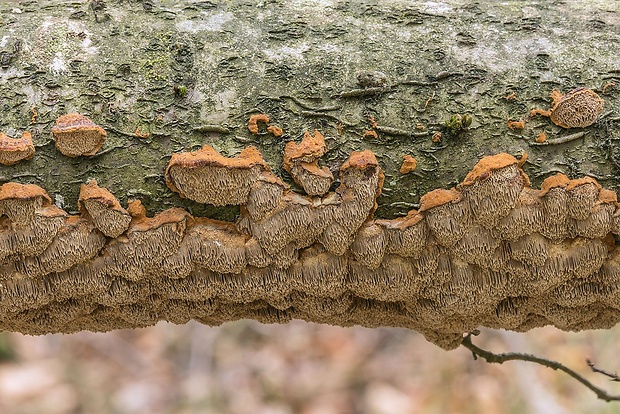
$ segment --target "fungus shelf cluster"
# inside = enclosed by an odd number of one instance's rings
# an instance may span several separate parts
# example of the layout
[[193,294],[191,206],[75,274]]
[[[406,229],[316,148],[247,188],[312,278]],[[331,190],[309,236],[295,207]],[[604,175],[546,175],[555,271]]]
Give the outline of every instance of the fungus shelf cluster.
[[87,330],[97,331],[148,326],[162,320],[181,324],[193,319],[211,326],[246,317],[270,324],[298,319],[338,325],[397,326],[415,329],[436,345],[449,349],[459,345],[463,333],[484,326],[522,331],[549,324],[565,330],[608,328],[620,320],[620,249],[616,249],[613,234],[620,234],[620,210],[614,192],[604,189],[592,178],[572,180],[561,174],[546,179],[540,189],[532,189],[517,159],[505,153],[483,158],[456,188],[435,190],[422,197],[419,211],[411,210],[408,216],[387,221],[372,218],[383,183],[383,172],[371,151],[353,152],[340,169],[340,186],[330,193],[322,183],[328,174],[317,164],[326,144],[317,131],[314,135],[306,134],[302,143],[288,145],[284,159],[298,184],[312,195],[299,195],[275,176],[256,148],[247,148],[236,158],[225,158],[208,145],[196,152],[174,154],[165,173],[169,188],[199,203],[241,206],[241,216],[235,224],[193,216],[176,207],[149,218],[139,201],[132,201],[125,210],[111,193],[93,181],[81,187],[78,216],[71,216],[53,205],[43,188],[9,182],[0,187],[0,329],[33,334]]

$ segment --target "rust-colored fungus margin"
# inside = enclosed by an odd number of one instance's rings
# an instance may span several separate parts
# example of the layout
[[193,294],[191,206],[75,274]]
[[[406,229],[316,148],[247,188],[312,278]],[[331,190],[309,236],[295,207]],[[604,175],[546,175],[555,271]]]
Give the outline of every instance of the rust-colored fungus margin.
[[76,113],[72,113],[58,117],[54,127],[52,127],[52,133],[57,149],[64,155],[69,157],[86,156],[91,156],[96,154],[104,143],[107,135],[105,130],[96,124],[86,116]]
[[301,143],[297,144],[292,141],[288,142],[285,148],[283,162],[283,167],[292,177],[296,184],[300,186],[309,195],[323,195],[328,192],[333,180],[333,175],[327,167],[318,167],[318,160],[327,152],[327,149],[323,135],[315,129],[313,137],[306,131]]
[[541,190],[531,188],[520,161],[506,153],[483,158],[456,188],[435,190],[422,197],[420,209],[393,220],[374,220],[373,215],[383,182],[383,172],[371,151],[353,153],[340,169],[340,186],[324,195],[306,196],[294,192],[274,175],[255,148],[247,148],[236,158],[226,158],[207,146],[200,151],[173,155],[166,173],[169,185],[184,196],[206,204],[241,204],[241,215],[236,224],[195,217],[176,207],[149,218],[139,200],[128,203],[129,226],[116,228],[117,237],[105,237],[102,221],[128,218],[112,195],[92,182],[82,188],[80,203],[84,215],[72,216],[53,206],[44,190],[36,186],[8,183],[0,187],[0,328],[30,334],[87,330],[99,331],[146,326],[165,320],[180,324],[192,319],[211,325],[248,317],[267,323],[282,323],[295,319],[340,325],[399,326],[417,330],[438,346],[449,349],[459,346],[463,334],[482,326],[523,331],[550,324],[565,330],[608,328],[620,321],[620,252],[613,240],[620,232],[620,211],[615,193],[604,189],[591,177],[573,180],[559,174],[544,181]]
[[13,165],[23,160],[27,160],[32,158],[35,152],[31,134],[27,131],[23,133],[21,138],[11,138],[0,131],[0,164],[7,165],[5,166]]

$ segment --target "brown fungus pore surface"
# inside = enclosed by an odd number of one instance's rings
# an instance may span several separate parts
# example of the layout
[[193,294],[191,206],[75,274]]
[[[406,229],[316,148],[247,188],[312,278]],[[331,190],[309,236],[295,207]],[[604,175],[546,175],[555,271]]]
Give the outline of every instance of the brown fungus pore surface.
[[[0,187],[0,328],[30,334],[87,330],[99,331],[155,325],[160,319],[182,324],[192,319],[211,325],[248,317],[266,323],[283,323],[295,319],[339,325],[396,326],[418,330],[430,341],[448,350],[458,346],[464,333],[482,326],[523,331],[550,324],[565,330],[608,328],[620,321],[620,253],[612,236],[620,234],[620,212],[615,194],[588,177],[572,180],[561,174],[545,179],[540,190],[532,188],[519,160],[504,153],[482,159],[456,188],[435,190],[422,197],[419,210],[411,210],[407,216],[391,220],[373,219],[384,176],[374,155],[368,151],[353,153],[341,167],[339,188],[320,196],[298,195],[273,175],[256,148],[248,148],[235,158],[225,158],[208,146],[199,151],[174,155],[165,174],[170,187],[184,196],[206,204],[241,204],[241,217],[235,224],[191,216],[177,207],[150,218],[139,201],[130,202],[126,213],[111,194],[92,182],[82,188],[80,200],[82,216],[70,216],[52,205],[45,191],[37,186],[8,183]],[[105,222],[121,219],[128,223],[114,228],[115,238]],[[311,163],[322,150],[306,152]]]
[[52,129],[52,133],[57,149],[64,155],[69,157],[86,156],[91,156],[96,154],[102,146],[107,136],[106,131],[84,115],[72,113],[58,117],[55,125]]
[[27,131],[23,133],[21,138],[11,138],[0,131],[0,164],[7,165],[5,166],[13,165],[21,161],[30,159],[34,156],[35,150],[31,134]]

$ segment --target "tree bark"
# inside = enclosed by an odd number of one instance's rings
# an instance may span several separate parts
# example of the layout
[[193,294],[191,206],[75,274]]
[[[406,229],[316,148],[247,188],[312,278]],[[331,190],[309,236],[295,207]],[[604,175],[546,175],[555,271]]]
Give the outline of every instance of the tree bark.
[[[0,168],[0,183],[37,184],[49,193],[17,202],[17,196],[5,187],[0,252],[0,323],[4,329],[35,333],[144,326],[165,318],[180,323],[192,318],[211,324],[248,316],[272,323],[297,318],[329,323],[406,326],[421,331],[433,342],[448,348],[458,345],[462,333],[481,325],[521,330],[550,323],[564,329],[607,327],[617,323],[620,295],[617,291],[614,236],[618,227],[614,201],[593,182],[557,183],[526,204],[528,174],[533,189],[559,171],[574,179],[588,175],[613,192],[618,188],[618,86],[620,71],[616,50],[620,40],[620,6],[612,2],[545,2],[527,6],[520,2],[378,2],[104,1],[0,3],[0,130],[12,137],[31,132],[36,150],[33,159]],[[246,202],[210,203],[186,193],[183,198],[166,186],[165,171],[173,154],[197,150],[206,144],[230,158],[255,145],[266,161],[256,178],[238,185],[248,191],[268,179],[288,183],[278,208],[301,209],[292,192],[304,193],[281,165],[287,141],[300,142],[305,131],[321,131],[328,149],[319,161],[336,177],[331,196],[304,199],[316,205],[310,216],[323,224],[311,237],[269,250],[279,239],[259,238],[257,227],[267,234],[273,223],[251,216]],[[127,232],[111,238],[84,208],[80,223],[52,210],[51,203],[77,216],[80,185],[93,179],[113,193],[124,207],[130,199],[139,199],[156,222],[147,232],[138,207]],[[509,130],[507,120],[525,120],[534,108],[549,109],[552,89],[567,92],[576,87],[590,87],[606,101],[598,122],[576,137],[542,117],[532,117],[522,130]],[[94,157],[64,157],[55,147],[50,130],[59,116],[73,112],[85,114],[107,131],[107,140]],[[446,213],[462,231],[453,228],[443,241],[429,218],[441,210],[420,207],[420,197],[432,190],[457,186],[482,157],[506,152],[522,160],[488,165],[470,184],[459,188],[447,205],[463,211]],[[542,230],[548,216],[517,237],[497,230],[501,220],[530,203],[544,212],[556,192],[562,198],[560,232]],[[219,262],[224,251],[204,252],[206,245],[223,242],[225,248],[245,250],[237,267]],[[285,133],[277,137],[260,122],[258,135],[247,130],[249,116],[264,112]],[[521,259],[519,270],[506,264],[518,261],[515,244],[531,245],[537,242],[542,259]],[[405,249],[404,233],[422,222],[429,237]],[[447,128],[446,122],[456,115],[472,115],[469,128]],[[472,257],[468,248],[490,255],[503,253],[502,266]],[[247,262],[249,243],[258,241],[263,265]],[[477,193],[469,188],[482,188],[491,216],[472,204]],[[403,175],[399,170],[405,154],[417,159],[416,171]],[[367,241],[380,240],[381,257],[372,259]],[[358,200],[362,216],[342,212],[351,200]],[[370,149],[378,161],[359,160],[351,153]],[[330,234],[337,223],[343,233],[341,251]],[[379,194],[376,209],[369,206],[365,186]],[[606,227],[596,227],[591,216],[605,210]],[[184,271],[165,261],[185,253]],[[214,184],[229,165],[205,172]],[[78,234],[73,243],[59,247],[62,235]],[[483,232],[491,238],[485,248],[475,242]],[[90,239],[98,247],[76,253]],[[283,218],[308,227],[293,213]],[[548,143],[540,145],[533,139],[544,132]],[[434,265],[424,269],[422,249]],[[236,227],[197,218],[237,222]],[[191,249],[202,249],[205,258],[198,260]],[[60,260],[73,254],[85,260]]]

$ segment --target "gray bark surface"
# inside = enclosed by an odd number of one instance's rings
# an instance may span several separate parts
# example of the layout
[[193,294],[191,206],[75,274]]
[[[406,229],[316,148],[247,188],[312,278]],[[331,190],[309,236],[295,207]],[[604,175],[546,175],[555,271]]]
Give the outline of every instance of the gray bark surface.
[[[172,194],[163,183],[163,171],[171,154],[209,144],[226,155],[235,155],[248,145],[256,145],[279,175],[292,182],[280,166],[285,141],[300,139],[304,131],[318,129],[326,136],[329,151],[323,159],[334,174],[351,151],[371,149],[387,175],[376,216],[390,218],[406,214],[428,190],[455,186],[480,157],[501,152],[530,155],[524,169],[536,184],[558,170],[573,178],[591,174],[606,187],[617,190],[618,87],[607,90],[603,118],[580,140],[557,146],[532,146],[534,136],[544,131],[550,139],[571,133],[553,125],[547,118],[536,118],[522,131],[509,131],[505,121],[523,119],[533,107],[548,109],[551,89],[567,91],[582,85],[601,93],[603,86],[620,78],[617,45],[620,40],[620,6],[615,2],[479,2],[453,1],[420,3],[405,1],[265,1],[150,1],[62,2],[52,1],[0,2],[0,130],[14,137],[27,130],[33,133],[37,152],[33,160],[9,167],[0,166],[0,180],[39,184],[53,197],[61,195],[69,212],[76,212],[79,185],[94,177],[125,203],[128,198],[140,198],[152,214],[172,206],[183,206],[193,214],[232,220],[237,210],[193,204]],[[55,149],[49,133],[56,117],[68,112],[83,112],[108,131],[108,138],[100,154],[89,158],[66,158]],[[341,93],[357,89],[356,72],[379,70],[387,75],[387,91],[364,96],[340,97]],[[472,114],[474,122],[468,131],[434,144],[430,138],[453,114]],[[250,113],[265,112],[286,134],[278,139],[269,134],[253,137],[245,127]],[[398,172],[404,153],[418,159],[418,170],[404,176]],[[378,132],[378,140],[362,135],[371,128],[370,115],[381,126],[397,129],[396,134]],[[228,127],[229,134],[199,132],[205,124]],[[136,130],[152,134],[146,139],[136,137]],[[188,88],[185,96],[175,92],[175,86]],[[503,99],[514,91],[516,101]],[[32,123],[33,109],[39,114]]]

